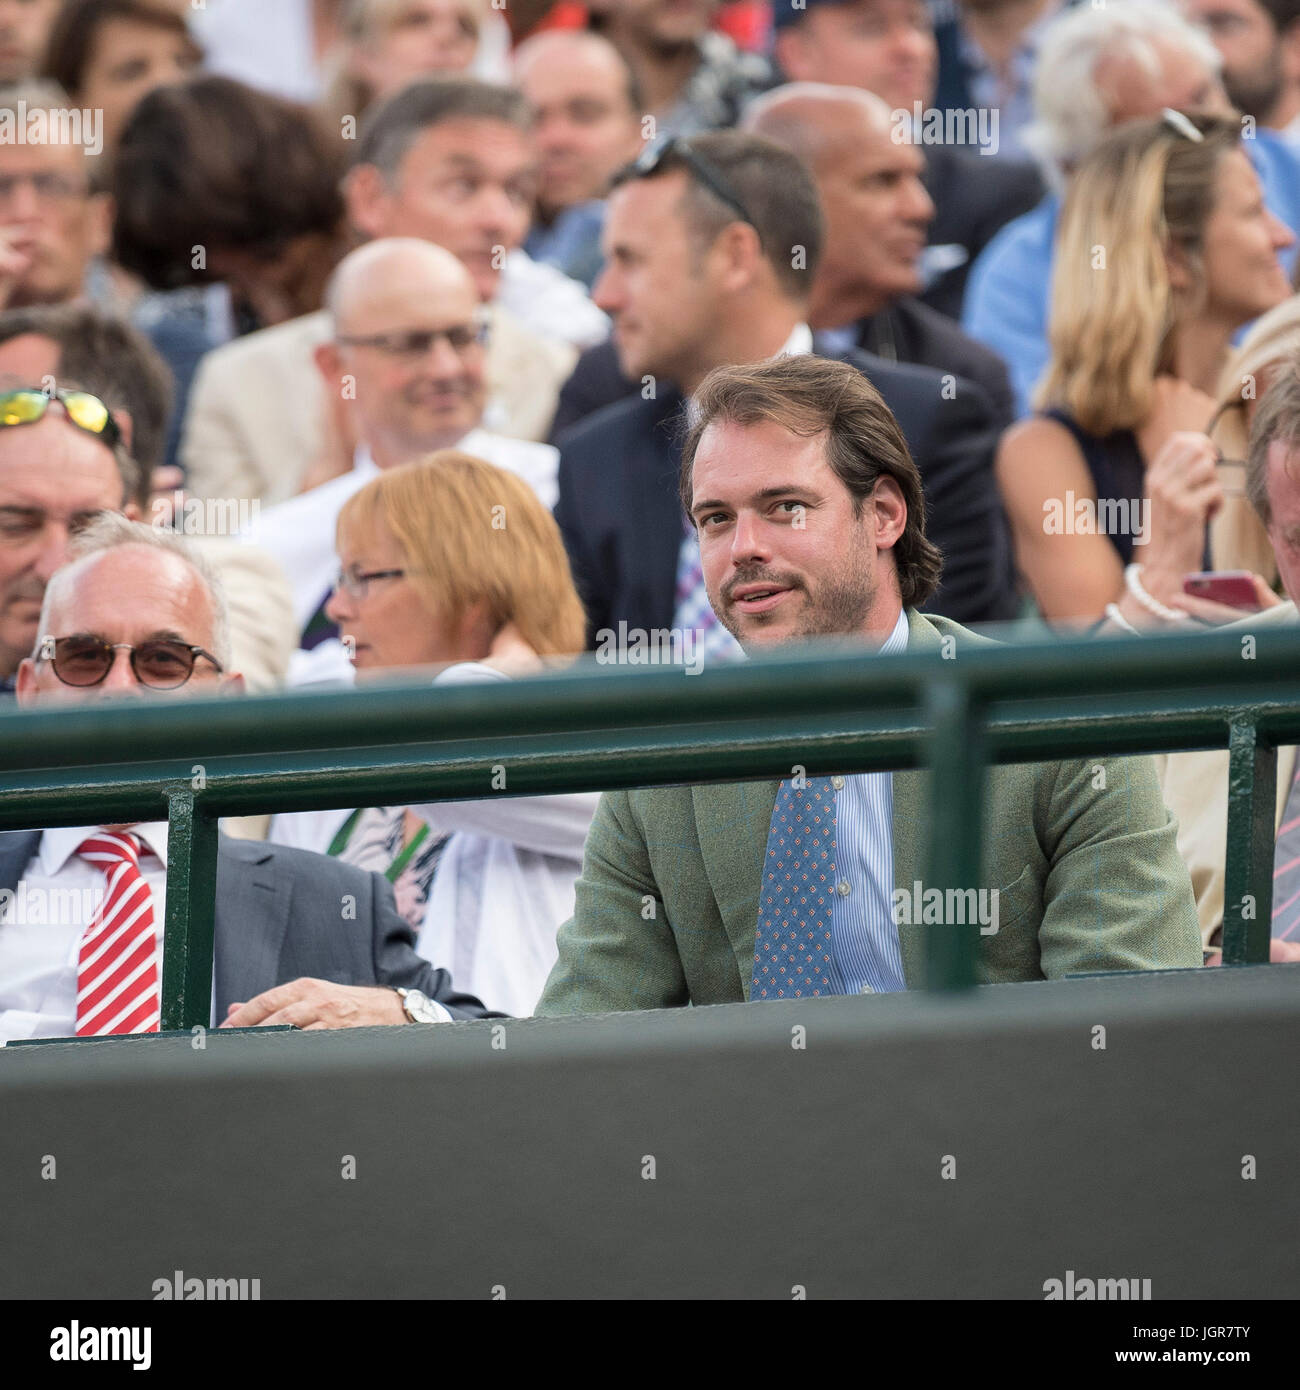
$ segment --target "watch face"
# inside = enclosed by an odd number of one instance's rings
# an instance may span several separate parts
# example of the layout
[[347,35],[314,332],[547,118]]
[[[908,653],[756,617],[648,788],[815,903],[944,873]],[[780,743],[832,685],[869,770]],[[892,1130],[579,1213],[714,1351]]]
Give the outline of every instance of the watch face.
[[409,1014],[415,1021],[426,1022],[435,1021],[435,1015],[428,998],[420,990],[412,989],[406,992],[404,1003]]

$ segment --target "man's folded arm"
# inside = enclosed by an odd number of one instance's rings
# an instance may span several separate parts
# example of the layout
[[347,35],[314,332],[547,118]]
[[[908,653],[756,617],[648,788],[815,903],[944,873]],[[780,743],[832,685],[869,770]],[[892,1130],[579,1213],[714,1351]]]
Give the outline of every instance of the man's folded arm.
[[1153,762],[1144,756],[1058,763],[1050,798],[1047,850],[1051,865],[1044,888],[1044,912],[1039,936],[1041,969],[1048,978],[1060,978],[1070,973],[1200,967],[1202,960],[1200,935],[1190,877],[1177,849],[1175,821],[1163,804]]
[[558,957],[535,1013],[542,1015],[620,1011],[684,1006],[690,998],[673,931],[667,919],[660,889],[654,878],[643,828],[627,791],[602,794],[587,841],[582,873],[575,885],[575,915],[558,930]]

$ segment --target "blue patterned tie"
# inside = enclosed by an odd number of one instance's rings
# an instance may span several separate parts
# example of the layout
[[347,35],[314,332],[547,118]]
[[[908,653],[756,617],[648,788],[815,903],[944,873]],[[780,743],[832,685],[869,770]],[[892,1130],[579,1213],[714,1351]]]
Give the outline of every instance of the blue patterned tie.
[[788,779],[780,784],[771,819],[757,922],[751,1000],[814,997],[842,992],[832,941],[832,907],[835,884],[836,825],[835,798],[831,777],[814,777],[798,788]]

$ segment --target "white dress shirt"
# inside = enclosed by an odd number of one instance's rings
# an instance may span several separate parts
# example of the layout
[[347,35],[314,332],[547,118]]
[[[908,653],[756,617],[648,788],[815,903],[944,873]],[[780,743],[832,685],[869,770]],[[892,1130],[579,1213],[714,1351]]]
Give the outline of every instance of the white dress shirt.
[[[532,1014],[557,955],[556,932],[574,911],[574,884],[580,872],[587,833],[599,799],[598,793],[509,797],[504,791],[481,800],[417,805],[410,808],[437,832],[451,835],[434,876],[416,950],[435,966],[449,970],[456,988],[475,994],[488,1008],[519,1016]],[[323,853],[352,811],[346,809],[276,814],[268,831],[268,840]],[[433,683],[449,684],[508,679],[501,672],[478,663],[461,663],[446,669]]]
[[[335,545],[338,516],[347,500],[380,472],[365,445],[357,450],[352,470],[261,512],[242,535],[279,559],[290,579],[299,631],[306,626],[337,576],[338,562]],[[476,427],[453,447],[514,474],[530,485],[548,511],[558,500],[558,452],[553,446],[496,435]]]
[[[78,963],[81,939],[107,894],[107,878],[102,868],[77,855],[80,844],[92,834],[103,834],[103,826],[45,829],[11,899],[6,895],[0,908],[0,1042],[25,1038],[74,1036]],[[130,827],[153,854],[142,853],[140,868],[152,896],[157,947],[156,964],[161,989],[168,823],[155,821]]]
[[515,249],[506,255],[498,285],[496,303],[539,337],[568,343],[581,350],[597,345],[608,338],[611,327],[609,317],[591,301],[584,286],[555,267],[533,259],[522,249]]

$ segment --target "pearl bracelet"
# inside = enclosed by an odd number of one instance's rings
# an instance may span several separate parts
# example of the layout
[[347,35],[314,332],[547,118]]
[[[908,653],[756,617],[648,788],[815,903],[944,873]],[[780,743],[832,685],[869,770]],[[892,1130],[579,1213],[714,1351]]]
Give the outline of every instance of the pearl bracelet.
[[1128,591],[1148,612],[1166,622],[1182,623],[1188,621],[1188,614],[1165,605],[1154,598],[1142,584],[1138,574],[1143,567],[1137,563],[1127,565],[1124,572],[1125,581]]
[[1134,635],[1141,635],[1138,629],[1125,618],[1116,604],[1112,602],[1106,605],[1104,612],[1107,619],[1123,630]]

